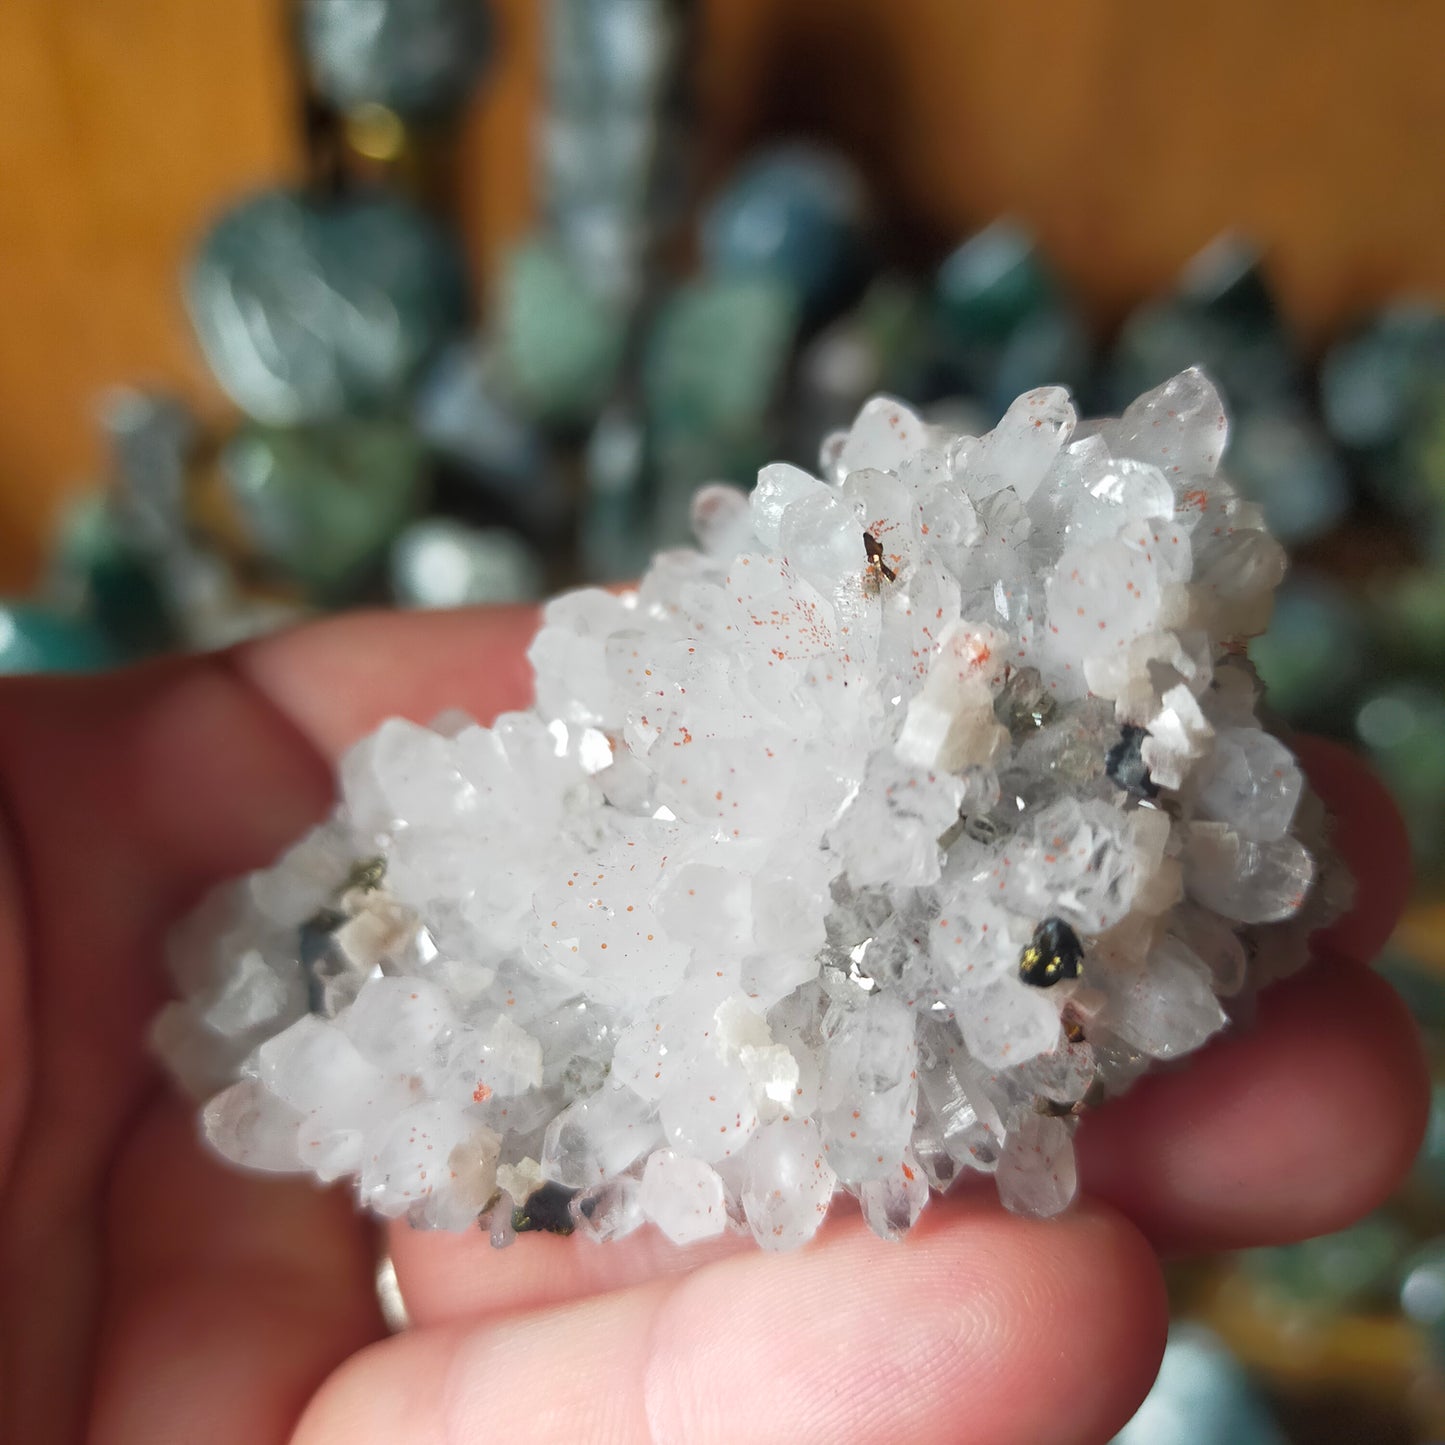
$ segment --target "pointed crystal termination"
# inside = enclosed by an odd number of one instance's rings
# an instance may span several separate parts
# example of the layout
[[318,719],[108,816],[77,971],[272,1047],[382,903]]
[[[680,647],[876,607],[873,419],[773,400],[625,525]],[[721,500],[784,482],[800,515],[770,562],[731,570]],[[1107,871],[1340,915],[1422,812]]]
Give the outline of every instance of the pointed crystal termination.
[[691,509],[700,549],[661,553],[631,593],[577,592],[550,602],[531,652],[538,703],[483,728],[454,713],[427,728],[392,719],[346,756],[336,814],[274,865],[217,895],[175,934],[169,959],[180,997],[156,1021],[155,1042],[203,1105],[212,1147],[243,1167],[353,1179],[363,1207],[428,1229],[485,1226],[498,1246],[531,1229],[616,1240],[649,1223],[680,1246],[734,1231],[773,1251],[804,1246],[845,1191],[882,1240],[903,1238],[937,1191],[988,1173],[1008,1208],[1043,1216],[1067,1207],[1077,1186],[1072,1140],[1079,1114],[1225,1027],[1223,1005],[1287,971],[1343,891],[1321,841],[1323,812],[1286,747],[1259,722],[1260,687],[1241,645],[1268,614],[1282,559],[1259,514],[1216,470],[1228,427],[1213,385],[1193,370],[1082,429],[1062,388],[1026,393],[985,437],[932,429],[901,401],[879,396],[823,448],[821,477],[781,463],[764,469],[752,496],[712,486]]

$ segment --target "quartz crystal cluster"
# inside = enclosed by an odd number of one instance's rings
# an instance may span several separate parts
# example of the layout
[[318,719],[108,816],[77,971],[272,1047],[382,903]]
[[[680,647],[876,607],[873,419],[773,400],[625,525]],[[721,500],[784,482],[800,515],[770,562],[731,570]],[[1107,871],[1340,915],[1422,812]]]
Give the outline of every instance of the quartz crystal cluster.
[[364,1207],[429,1228],[553,1229],[612,1239],[650,1221],[679,1244],[736,1229],[770,1250],[803,1245],[843,1191],[882,1237],[902,1236],[938,1189],[989,1174],[1009,1209],[1048,1216],[1071,1201],[1077,1116],[1158,1061],[1186,1055],[1225,1025],[1230,1000],[1303,962],[1306,935],[1341,904],[1346,887],[1324,849],[1325,818],[1290,752],[1259,720],[1260,690],[1242,641],[1263,628],[1286,563],[1280,547],[1217,469],[1228,427],[1218,394],[1201,372],[1186,371],[1110,420],[1080,424],[1065,390],[1032,390],[986,436],[950,436],[883,396],[823,445],[819,477],[781,463],[764,469],[752,494],[705,487],[693,507],[698,550],[663,553],[632,592],[576,591],[549,604],[533,647],[536,705],[483,728],[464,716],[385,724],[343,760],[336,813],[277,863],[211,898],[175,935],[171,962],[182,996],[156,1022],[157,1046],[204,1104],[205,1136],[225,1157],[252,1168],[352,1179]]

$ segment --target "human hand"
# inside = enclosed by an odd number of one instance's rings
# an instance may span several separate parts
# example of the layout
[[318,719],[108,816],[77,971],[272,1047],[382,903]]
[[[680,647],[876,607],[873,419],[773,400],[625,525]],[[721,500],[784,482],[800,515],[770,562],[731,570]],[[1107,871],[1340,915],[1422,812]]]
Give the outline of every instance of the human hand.
[[415,1327],[386,1339],[372,1287],[376,1237],[343,1192],[233,1173],[200,1147],[192,1110],[172,1097],[144,1049],[146,1026],[167,992],[160,961],[165,927],[212,882],[266,863],[327,809],[334,758],[387,715],[425,719],[459,704],[483,719],[526,702],[530,612],[347,616],[203,659],[165,661],[109,678],[12,680],[0,686],[0,961],[0,1438],[37,1445],[86,1439],[93,1445],[459,1445],[462,1441],[890,1445],[966,1440],[994,1445],[1104,1442],[1128,1417],[1154,1377],[1167,1320],[1156,1253],[1284,1242],[1341,1227],[1383,1200],[1410,1162],[1424,1125],[1426,1078],[1412,1024],[1389,988],[1363,966],[1393,929],[1408,881],[1401,825],[1379,786],[1339,747],[1297,740],[1314,785],[1339,817],[1337,841],[1359,880],[1359,907],[1324,936],[1309,970],[1263,994],[1257,1026],[1216,1040],[1179,1071],[1155,1075],[1084,1123],[1079,1138],[1084,1203],[1042,1224],[1009,1216],[980,1192],[935,1201],[902,1246],[881,1243],[841,1208],[808,1249],[777,1257],[730,1238],[679,1249],[648,1230],[606,1247],[532,1234],[495,1253],[484,1238],[391,1230],[389,1244]]

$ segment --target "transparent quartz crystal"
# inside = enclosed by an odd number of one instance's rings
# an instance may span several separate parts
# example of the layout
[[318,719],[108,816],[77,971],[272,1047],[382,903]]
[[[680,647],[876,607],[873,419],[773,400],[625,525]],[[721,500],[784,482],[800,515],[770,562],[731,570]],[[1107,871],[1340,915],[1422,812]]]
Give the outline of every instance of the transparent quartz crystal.
[[651,1225],[680,1245],[736,1231],[769,1250],[806,1245],[845,1190],[882,1240],[903,1238],[936,1192],[988,1175],[1008,1209],[1048,1216],[1073,1199],[1077,1119],[1161,1060],[1178,1060],[1227,1026],[1225,1004],[1304,961],[1304,939],[1349,893],[1324,846],[1326,818],[1285,743],[1267,733],[1244,643],[1264,622],[1283,567],[1281,550],[1218,469],[1228,422],[1208,378],[1191,370],[1134,402],[1121,418],[1080,424],[1066,392],[1046,387],[1017,399],[992,434],[960,437],[931,427],[900,400],[873,398],[850,430],[824,441],[818,475],[781,463],[764,468],[752,493],[710,486],[692,509],[700,550],[663,553],[632,592],[577,591],[547,604],[532,651],[537,704],[482,726],[452,712],[430,728],[394,719],[355,745],[342,764],[337,812],[272,866],[211,898],[175,933],[169,957],[179,996],[156,1021],[155,1044],[202,1103],[205,1138],[239,1166],[351,1181],[365,1208],[430,1229],[485,1225],[498,1245],[539,1227],[605,1241]]

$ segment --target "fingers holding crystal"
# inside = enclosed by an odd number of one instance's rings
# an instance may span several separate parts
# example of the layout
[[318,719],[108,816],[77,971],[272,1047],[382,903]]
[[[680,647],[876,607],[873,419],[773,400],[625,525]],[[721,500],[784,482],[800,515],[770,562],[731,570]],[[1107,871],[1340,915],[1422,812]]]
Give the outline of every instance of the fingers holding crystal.
[[331,1379],[302,1423],[293,1445],[360,1445],[404,1439],[416,1445],[485,1437],[524,1439],[531,1445],[595,1438],[616,1442],[748,1445],[766,1441],[931,1445],[966,1437],[1001,1445],[1081,1445],[1106,1439],[1126,1420],[1151,1381],[1163,1342],[1165,1305],[1157,1267],[1143,1239],[1116,1214],[1087,1206],[1047,1225],[1018,1220],[981,1201],[959,1202],[922,1220],[902,1249],[854,1227],[828,1228],[809,1249],[782,1256],[749,1250],[684,1277],[480,1327],[423,1328],[365,1352]]
[[486,723],[501,712],[526,706],[533,693],[525,652],[538,620],[533,608],[496,608],[441,612],[350,614],[246,644],[231,654],[239,671],[327,758],[335,758],[355,740],[387,718],[400,716],[424,723],[457,708]]
[[1425,1123],[1428,1081],[1415,1027],[1388,983],[1348,959],[1323,959],[1260,996],[1257,1023],[1215,1039],[1186,1069],[1149,1078],[1087,1120],[1079,1136],[1082,1188],[1126,1211],[1161,1249],[1191,1251],[1290,1242],[1344,1227],[1383,1201],[1414,1158]]
[[1332,818],[1330,840],[1354,878],[1354,907],[1319,936],[1318,942],[1349,958],[1367,963],[1377,955],[1398,923],[1412,884],[1409,841],[1399,811],[1382,782],[1360,758],[1339,743],[1303,734],[1288,741]]

